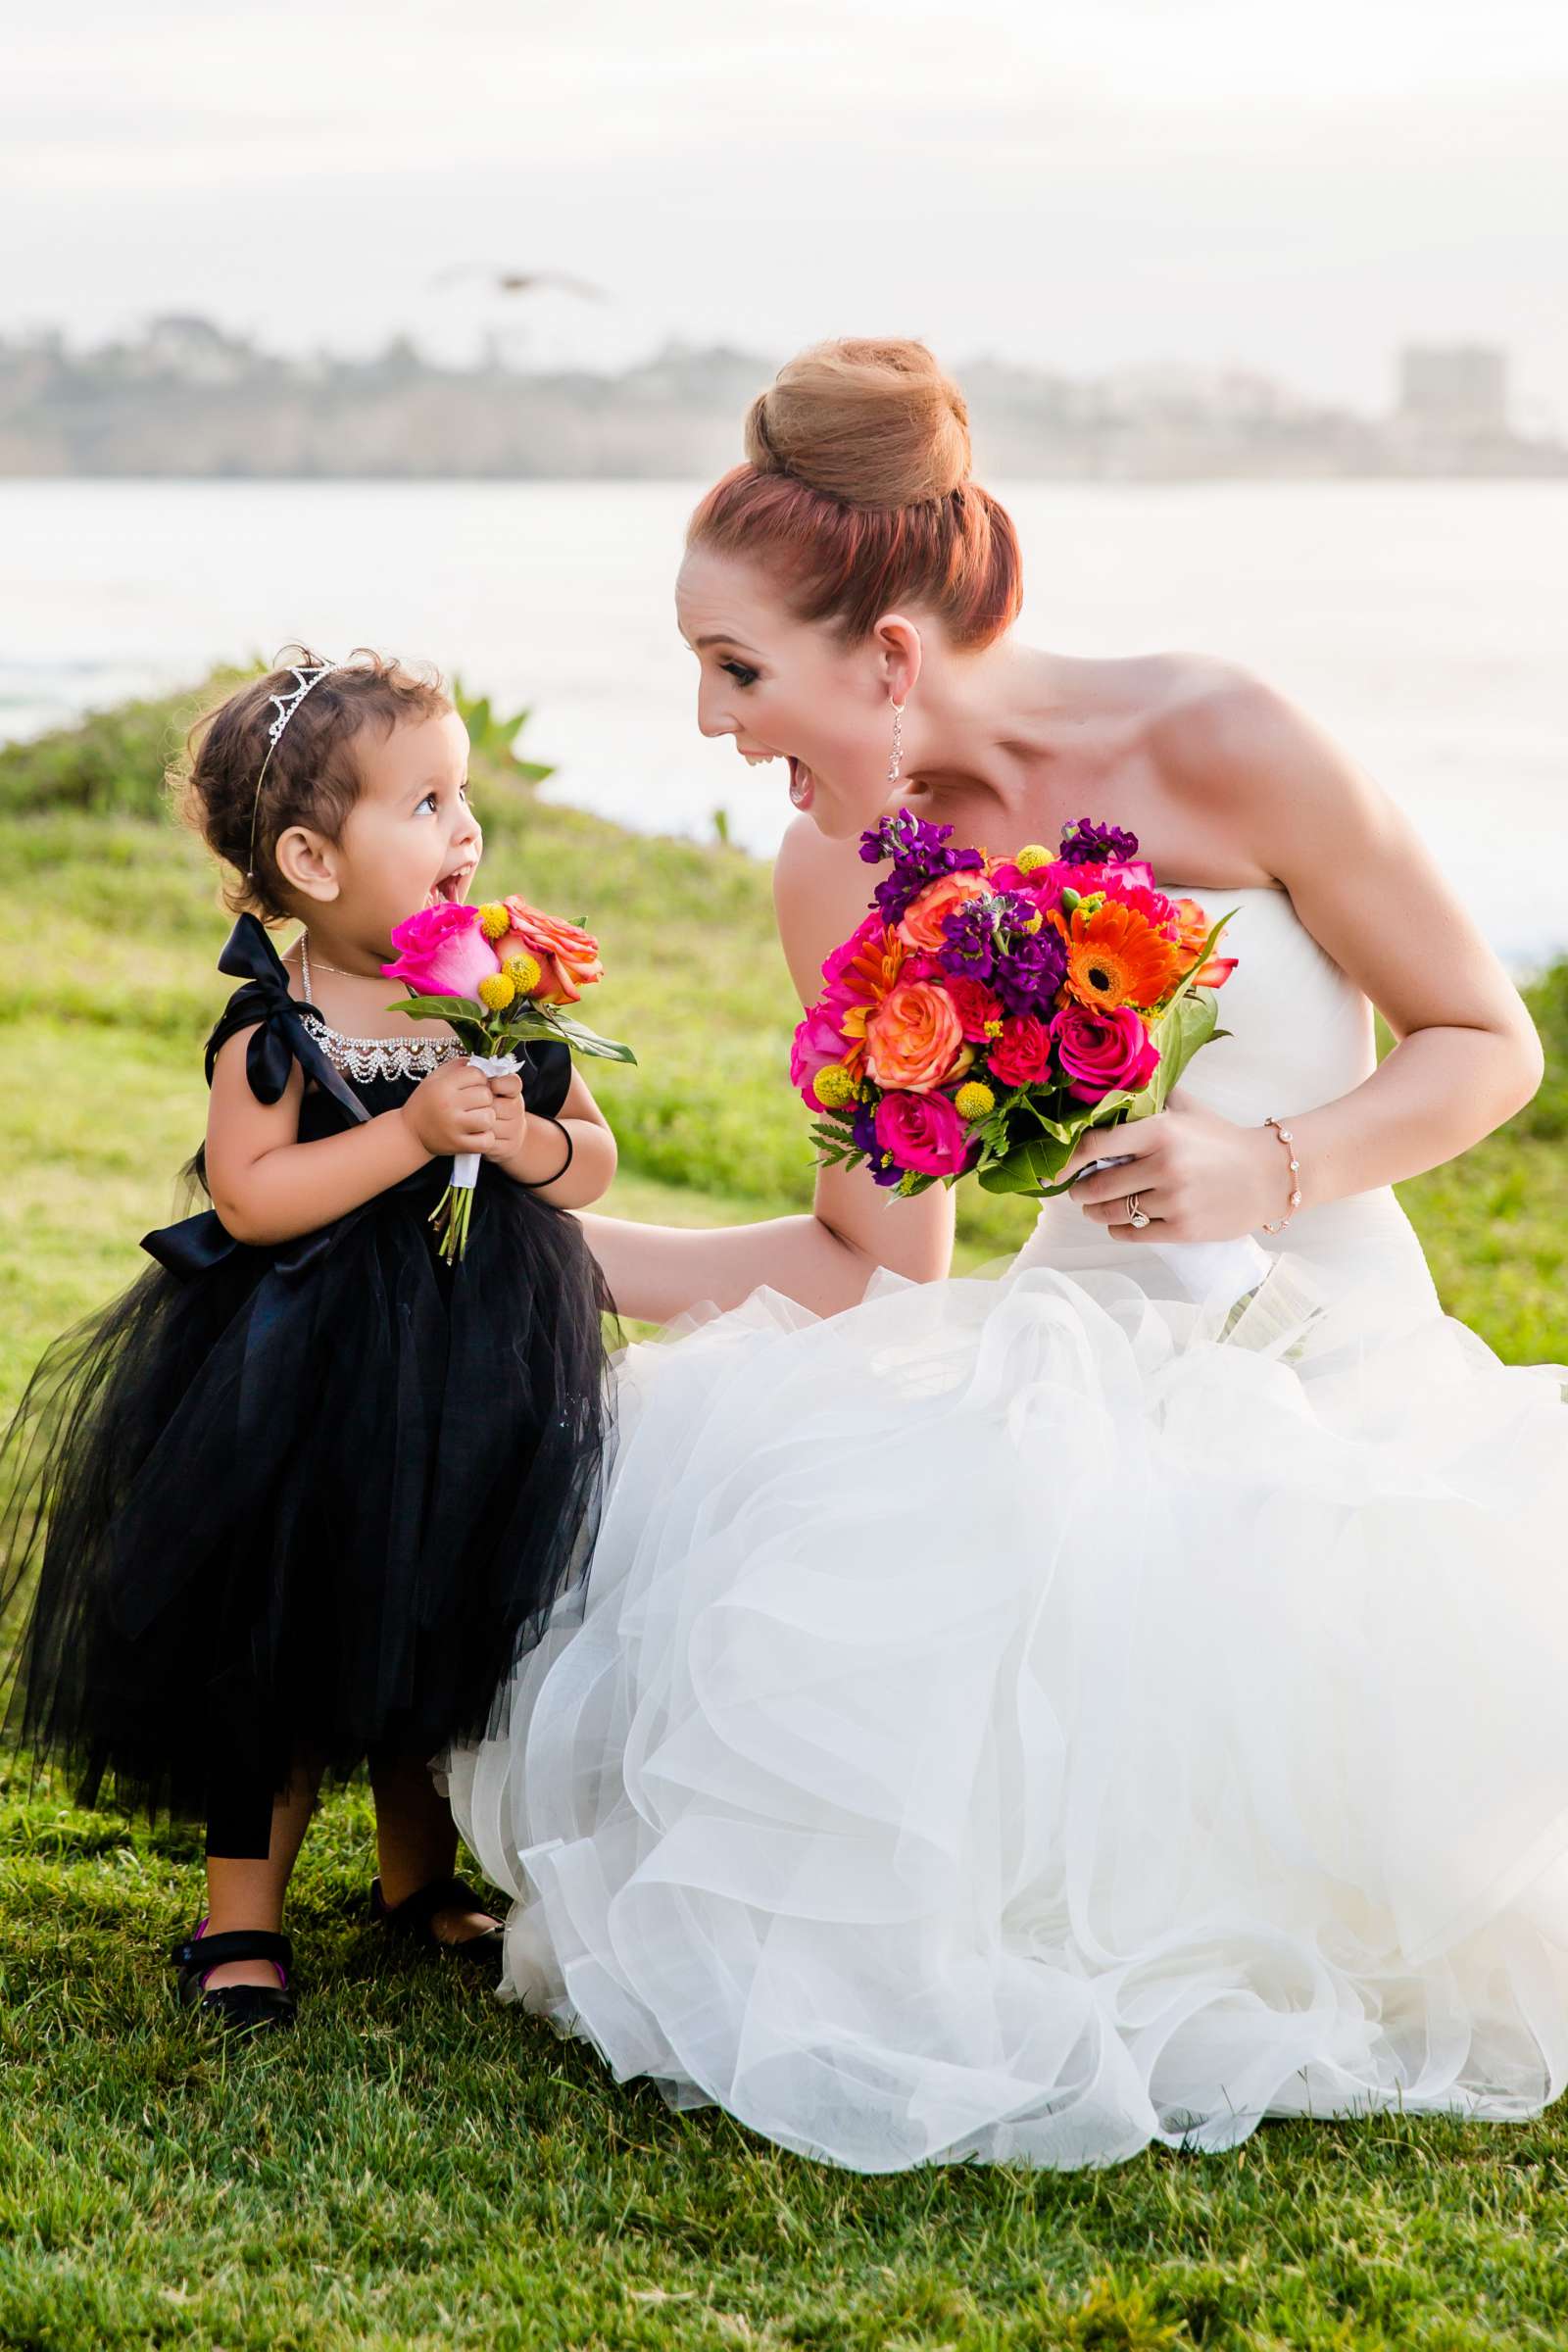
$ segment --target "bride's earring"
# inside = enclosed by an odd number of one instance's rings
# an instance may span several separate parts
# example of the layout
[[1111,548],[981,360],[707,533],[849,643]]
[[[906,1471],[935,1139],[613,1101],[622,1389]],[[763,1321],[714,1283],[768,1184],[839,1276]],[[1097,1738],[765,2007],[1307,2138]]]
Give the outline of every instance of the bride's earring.
[[891,705],[893,715],[893,726],[892,743],[887,779],[890,786],[898,782],[902,772],[903,750],[902,718],[905,706],[895,701]]

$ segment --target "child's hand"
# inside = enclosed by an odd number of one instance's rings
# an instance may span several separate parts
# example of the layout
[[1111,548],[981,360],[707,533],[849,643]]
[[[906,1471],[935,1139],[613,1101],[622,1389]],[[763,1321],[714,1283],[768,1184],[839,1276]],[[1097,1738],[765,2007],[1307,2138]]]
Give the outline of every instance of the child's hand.
[[491,1082],[462,1057],[446,1061],[421,1080],[400,1112],[430,1156],[472,1152],[489,1153],[494,1142],[497,1109]]
[[494,1104],[494,1135],[492,1143],[486,1149],[486,1155],[504,1161],[520,1148],[525,1131],[527,1114],[524,1107],[520,1073],[511,1073],[494,1077],[489,1081]]

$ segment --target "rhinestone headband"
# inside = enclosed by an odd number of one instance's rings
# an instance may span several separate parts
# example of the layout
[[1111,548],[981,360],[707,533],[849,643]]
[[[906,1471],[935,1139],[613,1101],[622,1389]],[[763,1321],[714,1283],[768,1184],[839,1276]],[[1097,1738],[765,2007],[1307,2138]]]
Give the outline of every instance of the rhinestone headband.
[[327,675],[348,665],[325,662],[317,667],[290,665],[290,674],[296,681],[295,690],[272,694],[270,699],[275,708],[275,714],[268,729],[269,747],[259,774],[255,793],[246,878],[252,885],[256,881],[254,863],[257,830],[263,788],[271,757],[288,723],[306,697]]

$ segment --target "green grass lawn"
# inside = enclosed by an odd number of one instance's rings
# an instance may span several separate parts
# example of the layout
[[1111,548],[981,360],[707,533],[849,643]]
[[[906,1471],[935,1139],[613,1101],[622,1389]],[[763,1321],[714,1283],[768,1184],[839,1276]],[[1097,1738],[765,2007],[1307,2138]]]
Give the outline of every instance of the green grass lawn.
[[[1512,2131],[1400,2121],[1267,2128],[1234,2157],[1147,2156],[1107,2174],[1060,2177],[963,2167],[868,2181],[781,2156],[717,2115],[672,2116],[648,2088],[614,2089],[591,2059],[437,1962],[395,1960],[363,1917],[371,1842],[368,1799],[356,1788],[330,1797],[311,1837],[290,1910],[308,1999],[298,2034],[236,2052],[175,2011],[159,1952],[195,1911],[200,1838],[75,1811],[63,1788],[14,1767],[0,1787],[5,1837],[0,1939],[0,2344],[72,2352],[122,2345],[477,2347],[954,2347],[956,2352],[1152,2352],[1158,2346],[1475,2349],[1568,2342],[1568,2129],[1556,2115]],[[0,1405],[12,1403],[42,1342],[136,1270],[138,1234],[172,1214],[176,1170],[202,1132],[201,1042],[224,992],[212,966],[225,927],[197,849],[158,817],[153,781],[172,717],[158,707],[0,758],[0,1095],[6,1112],[0,1207]],[[623,1145],[616,1208],[690,1223],[764,1215],[805,1202],[809,1176],[798,1113],[781,1080],[791,1008],[761,869],[735,853],[639,839],[488,778],[480,785],[492,876],[599,922],[613,971],[595,1014],[645,1052],[641,1070],[595,1073]],[[1560,1079],[1529,1115],[1462,1163],[1405,1189],[1448,1302],[1509,1358],[1568,1360],[1568,1122]],[[960,1235],[967,1263],[1012,1246],[1028,1211],[969,1191]],[[1560,971],[1537,995],[1543,1024],[1568,1047],[1568,988]]]

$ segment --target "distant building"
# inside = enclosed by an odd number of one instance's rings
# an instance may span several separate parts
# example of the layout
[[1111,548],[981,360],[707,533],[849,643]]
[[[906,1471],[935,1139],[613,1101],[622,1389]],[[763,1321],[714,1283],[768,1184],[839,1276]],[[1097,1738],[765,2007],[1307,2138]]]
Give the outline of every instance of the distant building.
[[1510,431],[1507,354],[1500,348],[1479,344],[1408,345],[1400,351],[1398,368],[1399,416],[1403,423],[1447,435],[1506,437]]
[[171,375],[192,386],[222,386],[240,382],[253,365],[254,357],[250,346],[200,315],[167,314],[151,319],[139,343],[126,351],[127,371],[133,374]]

